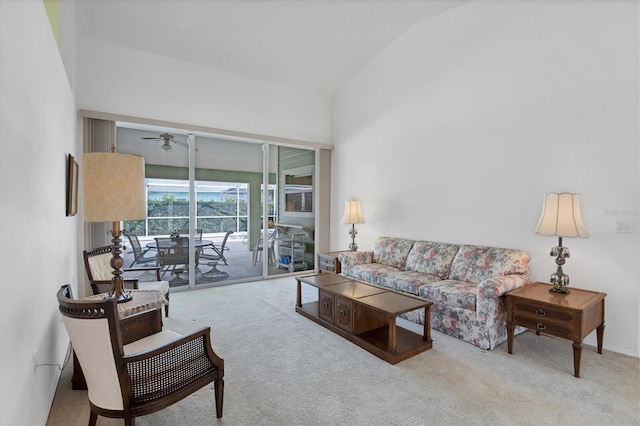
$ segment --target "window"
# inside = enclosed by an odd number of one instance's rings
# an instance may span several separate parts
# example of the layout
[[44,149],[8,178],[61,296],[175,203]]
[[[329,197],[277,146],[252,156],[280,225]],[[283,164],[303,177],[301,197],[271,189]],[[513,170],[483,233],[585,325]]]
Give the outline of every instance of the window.
[[313,214],[313,167],[302,167],[297,169],[283,170],[284,209],[285,214],[293,213],[296,214]]

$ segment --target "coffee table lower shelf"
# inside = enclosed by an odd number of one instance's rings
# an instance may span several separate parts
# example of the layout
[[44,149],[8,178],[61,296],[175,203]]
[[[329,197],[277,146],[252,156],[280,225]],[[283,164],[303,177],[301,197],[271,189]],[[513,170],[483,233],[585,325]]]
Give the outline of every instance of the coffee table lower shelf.
[[364,349],[381,359],[391,364],[395,364],[432,348],[432,341],[430,336],[425,337],[401,327],[395,327],[396,337],[396,352],[392,351],[389,346],[389,329],[388,325],[380,327],[358,334],[352,334],[319,317],[318,312],[318,301],[303,304],[301,307],[296,306],[296,312],[324,327]]

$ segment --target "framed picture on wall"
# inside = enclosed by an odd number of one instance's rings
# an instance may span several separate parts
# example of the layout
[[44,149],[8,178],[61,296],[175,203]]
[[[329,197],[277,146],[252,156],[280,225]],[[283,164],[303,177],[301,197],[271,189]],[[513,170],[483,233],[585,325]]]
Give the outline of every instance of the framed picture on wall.
[[67,179],[66,216],[73,216],[77,214],[78,183],[78,173],[79,169],[74,157],[70,153],[68,156]]

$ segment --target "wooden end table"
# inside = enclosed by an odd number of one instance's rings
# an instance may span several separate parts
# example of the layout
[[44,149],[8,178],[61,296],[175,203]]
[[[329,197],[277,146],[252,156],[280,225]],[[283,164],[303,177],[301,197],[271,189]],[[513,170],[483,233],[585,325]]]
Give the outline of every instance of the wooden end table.
[[342,251],[336,251],[320,253],[317,254],[318,262],[318,272],[324,271],[339,274],[341,273],[341,264],[338,257],[340,253],[345,252],[344,250]]
[[573,341],[574,377],[580,377],[580,364],[583,339],[595,329],[597,333],[597,353],[602,354],[604,323],[605,293],[574,288],[570,288],[570,294],[562,294],[549,292],[550,284],[537,282],[520,288],[506,294],[507,306],[507,325],[508,353],[512,354],[515,325],[519,325],[535,331],[537,335],[544,333]]

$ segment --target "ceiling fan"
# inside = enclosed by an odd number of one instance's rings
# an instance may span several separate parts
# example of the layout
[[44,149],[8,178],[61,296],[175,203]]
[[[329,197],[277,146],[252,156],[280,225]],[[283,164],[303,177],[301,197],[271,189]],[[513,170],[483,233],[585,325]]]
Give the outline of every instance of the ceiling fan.
[[167,133],[159,134],[159,137],[143,137],[140,139],[147,140],[152,140],[163,141],[163,144],[161,145],[161,149],[168,153],[172,151],[171,143],[179,145],[188,148],[188,143],[178,140],[174,140],[175,136],[171,134]]

